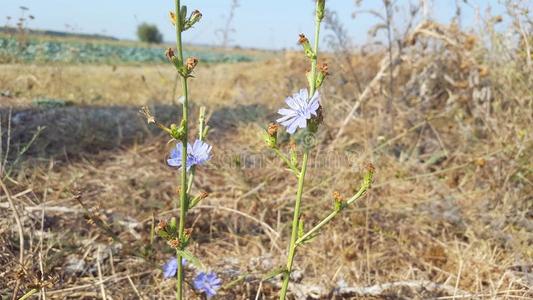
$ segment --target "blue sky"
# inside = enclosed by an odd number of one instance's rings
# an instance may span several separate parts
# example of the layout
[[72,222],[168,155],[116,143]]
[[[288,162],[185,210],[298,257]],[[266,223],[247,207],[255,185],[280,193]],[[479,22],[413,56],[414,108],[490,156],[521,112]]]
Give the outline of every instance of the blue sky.
[[[135,27],[142,22],[154,23],[159,27],[167,41],[174,41],[174,36],[167,15],[174,5],[172,0],[4,0],[0,0],[0,22],[6,23],[6,16],[18,17],[20,13],[19,6],[30,7],[30,13],[37,18],[28,25],[31,28],[104,34],[126,39],[135,39]],[[314,6],[311,0],[240,0],[240,6],[237,10],[232,27],[236,30],[232,36],[232,44],[247,47],[278,49],[295,47],[298,34],[302,32],[312,35],[313,21],[312,15]],[[231,0],[182,0],[191,10],[197,8],[203,13],[204,17],[199,25],[186,33],[185,41],[202,44],[220,44],[220,36],[215,33],[222,28],[229,10]],[[328,7],[338,13],[340,19],[347,29],[352,39],[359,43],[367,42],[367,30],[376,23],[376,18],[366,14],[360,14],[356,19],[351,17],[356,8],[353,0],[327,0]],[[463,24],[467,26],[475,26],[476,8],[483,14],[489,5],[494,13],[502,13],[503,9],[496,0],[469,0],[469,6],[463,6]],[[443,22],[449,20],[455,11],[455,0],[433,0],[432,17]],[[383,12],[381,0],[363,0],[363,9],[375,9]],[[409,3],[417,3],[419,0],[397,0],[400,7],[399,16],[404,15]]]

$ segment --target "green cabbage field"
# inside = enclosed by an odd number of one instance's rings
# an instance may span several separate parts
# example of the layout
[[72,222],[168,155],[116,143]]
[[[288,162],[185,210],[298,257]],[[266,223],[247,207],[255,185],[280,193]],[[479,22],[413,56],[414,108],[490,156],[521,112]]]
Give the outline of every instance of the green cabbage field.
[[[161,63],[166,62],[163,47],[152,47],[134,46],[118,43],[114,44],[108,43],[96,43],[89,41],[48,40],[31,39],[22,42],[14,38],[0,36],[0,61],[7,62],[44,62],[91,63],[101,64],[114,63]],[[215,52],[206,48],[206,50],[190,51],[185,53],[185,56],[196,56],[202,61],[207,63],[251,61],[252,57],[244,55]]]

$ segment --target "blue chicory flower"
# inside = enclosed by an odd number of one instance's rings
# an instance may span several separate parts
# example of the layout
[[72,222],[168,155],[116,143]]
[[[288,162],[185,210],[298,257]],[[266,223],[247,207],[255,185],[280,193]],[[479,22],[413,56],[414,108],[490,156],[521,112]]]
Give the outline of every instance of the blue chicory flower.
[[306,128],[308,120],[312,118],[312,116],[317,116],[317,111],[320,105],[320,95],[318,91],[308,100],[308,93],[307,89],[301,89],[299,92],[287,97],[285,101],[290,108],[281,108],[278,112],[282,117],[276,120],[282,125],[285,126],[288,133],[293,135],[298,128]]
[[204,292],[208,298],[213,297],[221,286],[222,281],[217,276],[214,272],[206,273],[201,271],[195,278],[193,283],[194,287],[197,291]]
[[[211,157],[211,153],[212,146],[197,139],[191,147],[190,142],[187,146],[187,156],[186,167],[188,171],[192,166],[196,165],[200,165],[206,163]],[[174,167],[182,167],[182,143],[178,142],[175,147],[171,151],[170,156],[167,160],[167,165]]]
[[[166,279],[176,276],[177,270],[177,260],[175,257],[170,259],[163,265],[162,270],[163,268],[163,277]],[[182,258],[182,265],[185,266],[186,266],[186,260]]]

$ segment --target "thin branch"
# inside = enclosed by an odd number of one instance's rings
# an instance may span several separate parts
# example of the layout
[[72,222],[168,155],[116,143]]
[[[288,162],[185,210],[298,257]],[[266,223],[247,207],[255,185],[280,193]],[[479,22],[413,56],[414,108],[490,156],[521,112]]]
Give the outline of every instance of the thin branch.
[[76,286],[59,290],[56,290],[48,292],[49,295],[54,295],[58,294],[69,293],[73,291],[82,290],[90,288],[94,288],[94,287],[111,280],[115,283],[119,281],[125,280],[129,278],[130,277],[136,277],[149,274],[153,272],[152,270],[150,271],[146,271],[138,273],[131,275],[127,275],[119,277],[118,275],[114,275],[106,278],[99,279],[99,280],[100,281],[87,284],[81,285]]
[[359,97],[357,102],[355,103],[350,111],[341,124],[340,128],[335,137],[333,142],[330,144],[334,145],[336,140],[344,133],[345,128],[348,124],[359,107],[362,102],[366,100],[374,89],[380,82],[392,63],[399,58],[399,52],[397,52],[393,55],[393,59],[391,62],[389,58],[384,58],[381,62],[381,67],[380,69],[372,80],[366,87]]
[[[23,227],[17,210],[12,199],[9,191],[0,177],[0,185],[6,195],[7,198],[12,210],[13,216],[15,219],[17,226],[19,237],[19,264],[22,266],[24,263],[24,240]],[[21,279],[18,279],[15,285],[15,289],[13,291],[13,299],[15,299],[18,288]]]
[[298,177],[300,172],[290,161],[278,148],[275,148],[273,149],[275,153],[293,172]]
[[97,252],[97,266],[98,276],[100,283],[100,288],[102,299],[105,300],[107,299],[106,295],[105,286],[103,280],[102,272],[101,267],[101,247],[98,247]]
[[372,180],[374,170],[372,166],[369,166],[368,171],[362,184],[358,192],[346,202],[343,206],[338,209],[336,209],[332,212],[315,226],[310,230],[299,238],[298,238],[295,245],[299,245],[311,238],[318,233],[319,230],[330,222],[345,208],[352,204],[363,196],[364,196],[368,189],[370,188]]
[[[3,161],[4,162],[0,162],[0,168],[2,171],[2,173],[5,169],[7,163],[7,160],[9,155],[11,138],[11,129],[12,113],[12,109],[10,109],[8,117],[7,137],[5,153]],[[1,144],[1,139],[0,142]],[[0,158],[1,160],[1,156]]]
[[19,245],[20,249],[19,254],[19,262],[22,266],[23,265],[24,259],[24,242],[23,227],[17,210],[15,206],[9,191],[5,185],[1,178],[0,179],[0,185],[7,197],[7,199],[11,207],[17,226],[19,237]]

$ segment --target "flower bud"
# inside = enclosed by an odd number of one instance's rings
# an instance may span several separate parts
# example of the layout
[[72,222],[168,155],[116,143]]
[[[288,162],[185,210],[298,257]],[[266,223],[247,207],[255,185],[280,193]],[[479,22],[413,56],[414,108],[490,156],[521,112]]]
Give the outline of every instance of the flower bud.
[[334,193],[333,191],[334,205],[334,209],[335,211],[339,211],[343,209],[344,205],[344,202],[342,197],[339,192],[335,191]]
[[373,181],[373,177],[375,170],[374,166],[370,163],[366,166],[367,172],[364,176],[363,182],[362,185],[363,188],[368,189],[370,188]]
[[265,141],[268,147],[273,148],[277,148],[277,133],[279,126],[278,124],[274,123],[270,123],[267,129],[267,131],[265,137]]
[[170,136],[176,140],[181,141],[185,135],[185,125],[183,121],[183,119],[179,127],[175,124],[171,124],[170,127]]
[[304,52],[307,57],[311,59],[314,59],[316,56],[310,45],[309,41],[304,34],[300,34],[299,36],[299,40],[300,46],[301,44],[304,49]]
[[306,36],[302,33],[303,34],[299,34],[299,44],[303,45],[305,44],[309,44],[309,41]]
[[329,74],[328,69],[328,65],[325,63],[318,65],[318,67],[319,71],[317,75],[316,82],[316,87],[317,89],[320,88],[324,80]]
[[176,57],[174,52],[172,48],[167,48],[165,52],[165,55],[170,62],[175,66],[178,67],[179,65],[178,57]]
[[177,20],[176,16],[174,12],[170,11],[169,13],[169,17],[171,22],[175,27]]
[[190,240],[191,234],[192,236],[193,229],[191,228],[186,228],[188,229],[184,229],[184,235],[188,241],[189,238]]
[[180,240],[177,238],[173,238],[175,239],[168,240],[167,244],[172,248],[175,249],[179,249],[180,245],[181,245]]
[[193,25],[201,20],[202,16],[201,12],[198,10],[194,10],[191,15],[189,19],[189,23],[190,23],[192,27]]
[[198,10],[196,10],[192,12],[192,13],[185,23],[183,29],[184,31],[189,29],[195,25],[195,24],[201,20],[202,16],[201,12]]
[[317,8],[316,15],[318,20],[320,21],[324,18],[325,12],[325,1],[327,0],[317,0]]
[[320,73],[324,74],[324,76],[330,75],[329,74],[329,68],[327,63],[321,63],[323,64],[319,64],[318,68],[319,68]]
[[186,61],[186,68],[189,73],[192,72],[198,63],[198,58],[194,57],[188,57]]
[[277,136],[277,132],[279,127],[279,125],[275,123],[270,123],[268,127],[267,132],[270,136]]
[[175,54],[172,48],[167,48],[165,52],[165,56],[166,56],[168,60],[172,62],[175,57]]
[[163,220],[160,220],[157,226],[156,227],[156,232],[163,231],[165,231],[167,226],[168,226],[168,225],[167,221]]

